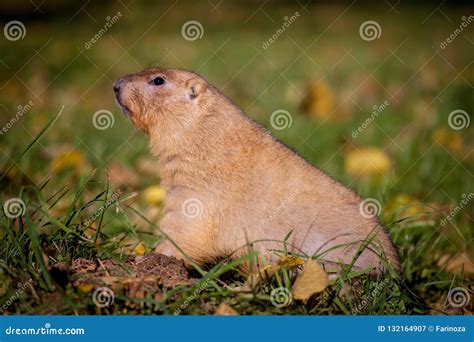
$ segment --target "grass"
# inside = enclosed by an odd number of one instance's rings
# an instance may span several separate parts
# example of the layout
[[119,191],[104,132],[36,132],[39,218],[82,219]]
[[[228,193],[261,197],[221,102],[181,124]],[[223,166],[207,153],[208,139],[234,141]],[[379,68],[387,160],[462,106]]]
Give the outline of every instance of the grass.
[[[438,47],[452,32],[469,9],[442,7],[453,23],[437,13],[422,23],[434,8],[398,6],[398,15],[383,7],[370,9],[346,5],[300,7],[287,5],[266,6],[243,24],[257,8],[244,9],[234,4],[221,5],[212,17],[207,6],[135,3],[131,13],[116,5],[88,5],[95,22],[82,12],[67,23],[73,12],[51,18],[24,21],[28,32],[23,40],[13,42],[2,39],[1,104],[3,128],[15,115],[18,106],[33,101],[33,106],[0,137],[1,202],[20,197],[26,207],[23,217],[11,219],[3,212],[0,222],[0,308],[4,314],[172,314],[180,307],[180,314],[212,314],[220,303],[226,303],[241,314],[460,314],[472,311],[472,305],[454,310],[447,301],[449,290],[460,286],[472,292],[472,275],[460,269],[448,271],[442,261],[445,255],[455,258],[462,253],[473,258],[473,201],[468,202],[445,226],[440,222],[462,202],[462,195],[472,193],[473,143],[472,125],[458,132],[448,128],[448,114],[458,108],[472,114],[473,53],[468,39],[471,27],[444,50]],[[388,273],[375,278],[346,269],[324,292],[303,303],[297,301],[280,308],[271,304],[270,293],[277,287],[291,287],[295,273],[285,269],[251,294],[239,294],[232,290],[246,281],[235,268],[242,260],[225,260],[194,272],[197,284],[165,290],[160,297],[130,298],[117,292],[114,306],[99,309],[93,304],[90,292],[85,293],[51,271],[51,265],[80,258],[123,262],[141,242],[149,253],[161,240],[156,234],[160,204],[149,203],[143,192],[160,180],[145,167],[150,161],[146,137],[136,131],[113,104],[112,80],[150,65],[177,67],[195,70],[210,80],[258,122],[312,163],[364,196],[376,199],[382,204],[381,218],[398,248],[403,270],[399,279]],[[356,178],[345,166],[349,154],[368,146],[376,148],[389,158],[391,166],[381,173]],[[319,102],[331,108],[331,116],[312,115],[301,106],[309,85],[322,81],[329,90]],[[381,38],[367,43],[357,33],[361,23],[372,18],[382,26]],[[198,20],[204,27],[203,38],[191,43],[181,37],[181,25],[188,20]],[[285,130],[274,130],[270,124],[270,114],[279,108],[291,112],[293,124]],[[302,14],[267,50],[260,46],[280,27],[284,16],[291,16],[296,10]],[[113,112],[114,125],[106,130],[97,130],[92,123],[93,114],[103,109]],[[117,10],[124,16],[88,50],[84,46]],[[369,117],[374,105],[391,104],[354,139],[350,134]],[[342,295],[347,286],[359,292],[354,296]],[[120,197],[110,205],[106,202],[120,189]],[[334,103],[324,103],[333,95]],[[164,14],[157,23],[156,13]]]

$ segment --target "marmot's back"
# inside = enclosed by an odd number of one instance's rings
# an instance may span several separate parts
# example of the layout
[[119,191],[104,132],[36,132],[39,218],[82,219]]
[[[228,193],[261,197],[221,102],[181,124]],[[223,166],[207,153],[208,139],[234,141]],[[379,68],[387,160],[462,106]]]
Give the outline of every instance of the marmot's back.
[[[323,259],[340,260],[350,264],[362,241],[374,238],[372,249],[379,250],[392,263],[395,268],[399,268],[397,254],[389,237],[377,217],[367,217],[360,209],[362,200],[357,194],[308,163],[302,158],[272,137],[252,121],[238,128],[248,130],[248,134],[239,134],[242,145],[253,143],[252,148],[243,148],[244,153],[250,153],[246,158],[249,162],[246,183],[249,194],[247,198],[252,204],[252,215],[237,213],[242,222],[236,224],[236,230],[240,226],[253,226],[249,219],[260,225],[256,230],[246,232],[248,239],[250,235],[254,241],[265,239],[275,239],[281,241],[291,232],[289,241],[292,245],[295,253],[302,252],[307,255],[321,255],[326,251]],[[355,265],[361,267],[378,266],[380,262],[377,255],[367,249],[359,258]],[[243,177],[239,172],[236,177]],[[244,212],[249,208],[243,207]],[[276,247],[276,242],[271,246]]]

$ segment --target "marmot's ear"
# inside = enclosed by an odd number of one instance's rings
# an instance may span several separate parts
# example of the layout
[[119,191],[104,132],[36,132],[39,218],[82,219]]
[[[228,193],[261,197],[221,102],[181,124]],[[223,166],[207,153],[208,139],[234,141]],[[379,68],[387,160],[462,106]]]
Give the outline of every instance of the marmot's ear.
[[206,85],[204,81],[199,79],[192,79],[187,83],[189,93],[189,97],[190,99],[194,99],[196,98],[206,90]]

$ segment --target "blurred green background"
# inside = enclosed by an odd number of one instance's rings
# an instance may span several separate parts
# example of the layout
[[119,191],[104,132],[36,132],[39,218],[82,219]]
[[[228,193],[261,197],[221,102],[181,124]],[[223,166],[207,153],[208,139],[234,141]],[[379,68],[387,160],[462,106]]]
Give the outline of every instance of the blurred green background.
[[[124,189],[132,204],[150,218],[158,218],[162,195],[147,146],[147,137],[136,130],[115,104],[112,84],[118,77],[152,66],[188,69],[199,73],[217,87],[248,114],[312,163],[361,194],[379,200],[382,210],[380,215],[399,247],[406,277],[421,288],[429,288],[431,283],[472,277],[473,239],[473,200],[468,200],[447,224],[439,225],[473,191],[474,139],[471,117],[474,106],[473,87],[474,82],[472,5],[462,5],[421,3],[411,6],[381,1],[377,4],[347,2],[235,1],[130,1],[78,2],[74,1],[18,4],[9,0],[0,5],[3,28],[14,19],[23,23],[18,40],[7,39],[6,33],[0,37],[0,125],[10,127],[0,135],[0,166],[5,174],[1,181],[2,201],[17,196],[25,185],[39,186],[46,199],[62,189],[74,189],[95,170],[78,203],[88,203],[109,185],[111,189]],[[291,126],[279,130],[270,124],[271,113],[283,109],[291,114]],[[58,220],[70,210],[74,196],[65,195],[49,209]],[[113,125],[102,131],[93,125],[93,115],[102,109],[112,113]],[[112,213],[105,220],[104,232],[120,235],[125,220]],[[32,149],[20,154],[48,122],[64,107],[62,115]],[[132,234],[124,244],[132,249],[142,240],[149,251],[157,244],[153,238]],[[197,22],[198,38],[192,41],[182,30],[190,21]],[[454,110],[464,120],[461,129],[452,129],[447,118]],[[376,21],[375,36],[367,37],[359,29],[368,21]],[[129,213],[126,218],[137,231],[148,230]],[[440,261],[446,255],[449,260],[462,258],[456,267]],[[25,106],[30,100],[34,105],[18,117],[18,106]],[[92,205],[79,215],[83,219],[95,211]],[[451,43],[445,41],[455,33]]]

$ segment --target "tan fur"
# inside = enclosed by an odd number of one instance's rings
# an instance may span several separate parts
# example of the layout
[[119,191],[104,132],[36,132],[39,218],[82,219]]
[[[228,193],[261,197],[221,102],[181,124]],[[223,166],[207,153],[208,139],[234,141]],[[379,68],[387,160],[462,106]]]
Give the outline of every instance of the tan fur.
[[[378,254],[383,253],[394,267],[398,269],[398,261],[394,247],[377,218],[366,219],[359,213],[360,198],[353,192],[314,167],[275,139],[263,128],[249,119],[219,91],[198,75],[184,70],[154,68],[120,79],[115,86],[118,102],[135,125],[149,134],[151,152],[160,159],[158,172],[167,194],[161,229],[189,256],[199,263],[212,262],[227,255],[235,257],[248,253],[248,242],[255,242],[252,247],[268,259],[272,258],[271,250],[284,250],[283,240],[292,231],[287,241],[289,252],[309,256],[329,250],[321,256],[324,260],[350,264],[361,242],[367,239],[373,231],[376,237],[370,248],[364,250],[355,263],[356,267],[382,267]],[[168,240],[157,248],[162,253],[182,257],[181,253]],[[164,85],[155,86],[152,79],[162,75],[166,80]],[[189,215],[187,209],[196,209],[198,214]],[[190,203],[195,206],[187,208]]]

